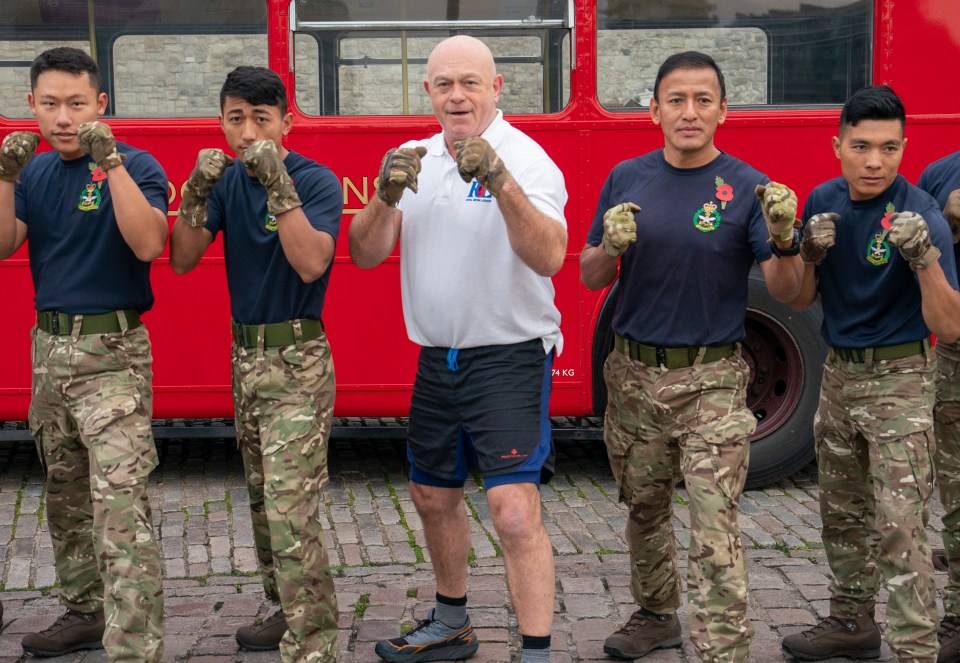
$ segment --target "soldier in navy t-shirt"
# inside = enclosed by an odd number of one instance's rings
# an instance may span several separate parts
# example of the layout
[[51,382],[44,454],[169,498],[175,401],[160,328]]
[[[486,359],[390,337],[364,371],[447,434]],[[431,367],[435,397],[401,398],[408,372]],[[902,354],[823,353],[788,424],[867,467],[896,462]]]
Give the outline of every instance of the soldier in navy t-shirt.
[[815,429],[821,496],[822,540],[834,578],[830,586],[830,616],[814,628],[783,638],[784,651],[805,661],[844,656],[867,658],[880,656],[881,636],[873,616],[881,580],[887,583],[886,638],[898,661],[937,661],[937,615],[930,549],[925,533],[933,480],[933,417],[935,356],[930,339],[931,330],[948,343],[960,336],[960,301],[950,230],[935,200],[897,174],[906,143],[904,104],[887,85],[861,89],[845,103],[833,146],[843,174],[813,189],[805,205],[801,253],[805,266],[800,296],[790,305],[799,310],[812,304],[819,293],[823,309],[822,333],[830,349],[825,365]]
[[[944,549],[933,551],[934,565],[941,569],[948,565],[949,578],[943,592],[944,614],[938,633],[940,645],[940,659],[948,661],[960,659],[960,342],[949,343],[939,338],[936,347],[938,363],[937,372],[937,393],[934,414],[937,448],[934,462],[941,501],[945,509],[943,535]],[[952,256],[960,271],[960,160],[960,150],[931,164],[924,170],[918,182],[918,187],[933,195],[951,227],[953,238]]]
[[38,323],[33,330],[33,379],[29,421],[46,475],[46,512],[66,613],[45,630],[23,636],[23,651],[39,656],[56,656],[77,650],[105,647],[108,660],[157,661],[162,655],[163,603],[160,560],[147,493],[148,474],[159,462],[151,431],[152,401],[152,362],[150,338],[139,317],[151,308],[150,262],[161,254],[167,238],[167,177],[152,155],[115,140],[108,125],[98,120],[106,110],[107,96],[100,91],[99,69],[88,53],[72,48],[53,48],[39,55],[31,66],[31,92],[27,99],[43,137],[53,149],[30,159],[40,139],[36,134],[18,131],[6,137],[0,150],[0,260],[13,254],[27,238]]
[[217,149],[203,149],[186,184],[178,220],[171,232],[171,266],[180,274],[193,269],[216,235],[222,232],[233,321],[233,386],[237,435],[247,479],[255,541],[266,595],[281,607],[261,623],[240,628],[235,637],[242,648],[251,650],[280,649],[284,660],[336,661],[337,605],[319,514],[322,505],[321,492],[327,480],[327,446],[332,420],[335,386],[333,364],[321,318],[342,212],[342,188],[331,170],[282,146],[293,120],[281,78],[267,68],[241,66],[229,73],[221,91],[221,126],[237,161]]
[[626,535],[630,547],[633,596],[640,607],[625,625],[605,640],[604,651],[614,657],[637,659],[653,649],[679,646],[681,630],[676,613],[682,598],[671,517],[674,485],[682,478],[690,495],[691,533],[688,592],[691,639],[705,661],[743,662],[748,659],[753,628],[747,617],[747,575],[737,519],[739,498],[746,478],[750,436],[757,424],[745,401],[750,370],[741,355],[750,268],[757,262],[773,297],[785,302],[796,296],[802,271],[794,225],[797,201],[792,191],[714,146],[714,133],[727,114],[724,79],[712,57],[691,51],[668,57],[658,72],[650,115],[664,132],[664,148],[618,164],[605,182],[581,258],[581,279],[591,290],[608,286],[619,275],[619,295],[614,314],[615,348],[603,367],[610,400],[605,415],[605,442],[622,501],[630,507]]

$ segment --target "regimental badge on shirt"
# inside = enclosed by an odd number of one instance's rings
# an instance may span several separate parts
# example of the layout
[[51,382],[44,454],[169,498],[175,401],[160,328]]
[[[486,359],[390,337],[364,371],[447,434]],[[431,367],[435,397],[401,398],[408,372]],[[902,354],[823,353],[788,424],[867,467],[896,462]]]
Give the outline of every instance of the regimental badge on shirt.
[[275,216],[268,213],[266,219],[265,227],[268,231],[275,232],[278,230],[277,220]]
[[890,220],[896,210],[893,202],[888,202],[885,208],[885,214],[882,218],[880,224],[883,229],[872,238],[867,250],[866,260],[877,267],[888,263],[891,255],[891,249],[889,244],[886,240],[887,235],[892,225]]
[[708,201],[700,208],[695,213],[693,220],[695,229],[705,233],[715,230],[719,225],[721,221],[721,216],[716,204],[712,201]]
[[92,211],[98,209],[102,201],[102,196],[100,190],[104,181],[107,176],[105,171],[92,162],[87,165],[91,173],[91,182],[86,184],[80,195],[78,207],[81,211]]

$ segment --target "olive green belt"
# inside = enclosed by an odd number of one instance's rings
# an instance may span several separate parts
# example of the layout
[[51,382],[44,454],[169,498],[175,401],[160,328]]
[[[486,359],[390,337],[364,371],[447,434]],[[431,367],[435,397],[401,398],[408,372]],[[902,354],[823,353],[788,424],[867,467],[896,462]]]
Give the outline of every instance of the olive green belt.
[[851,348],[831,347],[835,354],[840,360],[862,363],[866,361],[870,352],[874,361],[899,359],[917,355],[925,354],[929,346],[929,339],[922,339],[889,346],[881,346],[870,348]]
[[662,347],[645,345],[615,334],[615,349],[634,360],[650,366],[662,366],[669,369],[682,368],[693,366],[702,349],[704,351],[701,363],[709,363],[733,356],[736,351],[736,344],[727,344],[716,346],[694,347]]
[[135,329],[141,326],[140,314],[136,310],[128,309],[99,314],[72,314],[55,311],[37,311],[37,324],[40,329],[47,333],[54,335],[69,335],[73,333],[74,322],[78,315],[81,319],[80,335],[113,333],[120,332],[124,327],[121,323],[121,318],[125,319],[125,329]]
[[246,348],[254,348],[258,346],[261,337],[263,341],[263,347],[270,348],[297,344],[297,339],[294,326],[295,322],[299,322],[301,331],[300,342],[310,341],[320,337],[324,330],[322,321],[313,319],[301,319],[297,321],[291,321],[258,325],[242,325],[232,321],[233,340],[239,345]]

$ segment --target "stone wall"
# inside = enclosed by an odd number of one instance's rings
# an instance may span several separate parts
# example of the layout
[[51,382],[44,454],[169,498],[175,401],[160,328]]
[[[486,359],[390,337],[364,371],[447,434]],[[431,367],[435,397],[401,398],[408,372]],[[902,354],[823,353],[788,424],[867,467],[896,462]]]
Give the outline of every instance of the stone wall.
[[[219,90],[226,73],[239,64],[264,65],[268,62],[266,35],[224,35],[148,36],[138,35],[119,38],[114,46],[115,106],[117,117],[211,117],[219,115]],[[647,106],[658,66],[668,54],[683,50],[700,50],[712,54],[724,69],[731,104],[767,104],[767,39],[762,31],[754,29],[699,29],[693,34],[672,30],[607,30],[599,33],[598,94],[602,104],[611,108]],[[401,40],[395,37],[345,38],[341,44],[341,57],[353,60],[339,69],[339,110],[341,115],[431,114],[432,110],[423,86],[427,56],[440,38],[414,37],[406,39],[407,81],[404,100]],[[537,113],[543,111],[544,81],[539,63],[498,63],[505,80],[500,106],[508,113]],[[297,104],[307,114],[319,114],[319,53],[316,41],[308,35],[299,35],[295,41]],[[27,67],[0,67],[0,113],[8,117],[29,117],[25,99],[29,84]],[[532,36],[491,38],[486,40],[496,57],[539,57],[540,39]],[[0,60],[32,60],[37,53],[60,42],[0,42]],[[565,100],[569,93],[569,51],[563,49]],[[80,42],[67,44],[88,50],[89,44]]]

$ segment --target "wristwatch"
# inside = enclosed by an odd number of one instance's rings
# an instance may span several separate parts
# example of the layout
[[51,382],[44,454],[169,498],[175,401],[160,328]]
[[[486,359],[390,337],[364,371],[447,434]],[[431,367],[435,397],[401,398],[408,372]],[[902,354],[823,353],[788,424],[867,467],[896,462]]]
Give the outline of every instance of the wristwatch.
[[771,250],[773,254],[778,257],[789,257],[798,255],[800,251],[800,244],[801,236],[800,229],[794,228],[792,242],[790,246],[786,248],[779,248],[774,240],[770,241]]

